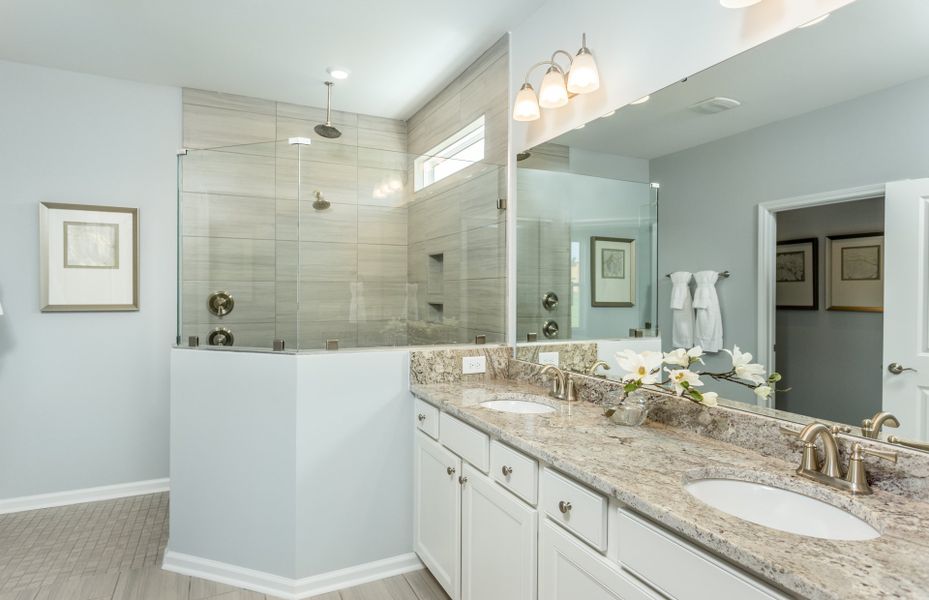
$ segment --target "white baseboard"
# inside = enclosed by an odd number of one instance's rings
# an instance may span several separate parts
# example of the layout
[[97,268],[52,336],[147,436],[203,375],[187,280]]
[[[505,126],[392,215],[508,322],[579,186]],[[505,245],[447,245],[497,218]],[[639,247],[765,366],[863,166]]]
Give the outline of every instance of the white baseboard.
[[167,550],[161,568],[177,573],[196,577],[279,597],[288,600],[298,600],[421,569],[423,565],[413,552],[300,579],[291,579],[260,571]]
[[5,514],[47,508],[126,497],[164,492],[169,490],[169,478],[151,480],[133,482],[44,494],[6,499],[0,499],[0,514]]

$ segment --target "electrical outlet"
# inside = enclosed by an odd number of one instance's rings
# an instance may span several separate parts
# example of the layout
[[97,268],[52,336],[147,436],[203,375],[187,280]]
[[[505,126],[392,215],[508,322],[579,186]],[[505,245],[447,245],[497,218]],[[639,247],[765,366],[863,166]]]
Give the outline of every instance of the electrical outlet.
[[486,356],[472,356],[470,357],[463,357],[462,362],[462,374],[471,374],[486,373]]
[[548,365],[559,366],[559,352],[540,352],[538,356],[539,364],[544,365]]

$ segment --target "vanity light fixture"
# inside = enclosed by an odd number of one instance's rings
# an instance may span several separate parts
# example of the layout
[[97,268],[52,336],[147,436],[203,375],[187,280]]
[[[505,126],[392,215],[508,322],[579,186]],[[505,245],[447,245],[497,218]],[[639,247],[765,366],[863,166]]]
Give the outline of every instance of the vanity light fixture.
[[763,0],[720,0],[720,4],[725,8],[736,9],[745,8],[757,4]]
[[[589,93],[597,90],[600,84],[599,75],[595,59],[586,44],[586,34],[582,34],[582,47],[574,56],[563,50],[555,50],[550,59],[535,64],[527,71],[525,79],[516,96],[513,109],[513,120],[526,122],[540,119],[540,108],[559,108],[567,105],[572,95]],[[538,94],[529,82],[529,78],[533,71],[542,66],[548,66],[542,80]],[[568,58],[569,64],[567,70],[554,60],[561,53]]]
[[334,67],[327,68],[327,73],[334,79],[338,80],[342,80],[347,79],[350,74],[348,70],[340,68]]
[[831,16],[831,13],[827,13],[823,15],[805,23],[797,27],[799,29],[810,27],[821,23]]

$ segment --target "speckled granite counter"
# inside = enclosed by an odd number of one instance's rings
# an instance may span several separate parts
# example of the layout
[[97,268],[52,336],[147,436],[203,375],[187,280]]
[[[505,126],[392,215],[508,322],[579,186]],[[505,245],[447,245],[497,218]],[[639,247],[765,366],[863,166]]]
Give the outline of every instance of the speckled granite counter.
[[[650,422],[641,428],[620,427],[601,416],[601,407],[583,401],[568,406],[553,399],[546,402],[560,409],[549,415],[527,415],[498,412],[478,406],[483,401],[526,394],[545,395],[542,388],[508,380],[492,380],[476,382],[411,385],[413,394],[496,438],[554,467],[753,573],[798,596],[817,599],[929,598],[929,504],[879,490],[873,496],[855,497],[793,475],[797,465],[757,454],[732,445],[672,427]],[[870,541],[831,541],[785,533],[747,522],[705,505],[682,489],[684,481],[708,477],[723,477],[768,483],[818,498],[852,512],[883,533],[881,537]]]

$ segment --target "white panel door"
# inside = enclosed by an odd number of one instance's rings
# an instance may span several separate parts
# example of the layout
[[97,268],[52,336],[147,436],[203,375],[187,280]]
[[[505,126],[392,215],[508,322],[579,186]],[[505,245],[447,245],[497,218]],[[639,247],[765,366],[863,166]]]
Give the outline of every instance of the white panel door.
[[462,484],[462,571],[461,600],[536,600],[537,538],[537,512],[469,464],[464,464],[464,472],[466,479]]
[[626,573],[621,568],[593,550],[587,545],[546,518],[542,518],[540,523],[539,548],[539,600],[660,600],[660,596]]
[[461,500],[459,477],[461,473],[461,462],[459,458],[418,430],[415,434],[414,462],[414,549],[428,569],[453,600],[458,600],[460,584],[460,522]]
[[929,240],[929,178],[896,182],[887,185],[885,200],[885,271],[883,363],[883,408],[899,418],[900,428],[892,433],[901,437],[923,441],[929,440]]

